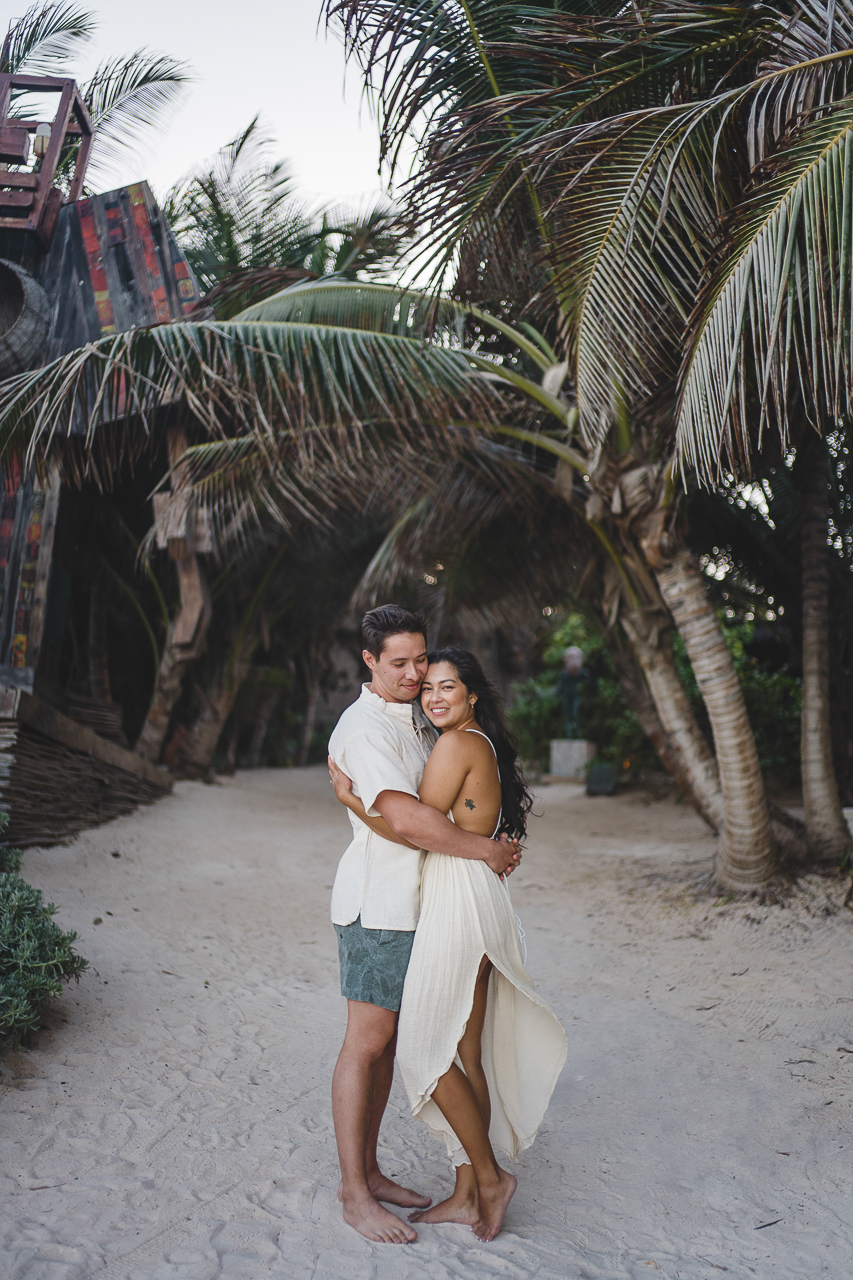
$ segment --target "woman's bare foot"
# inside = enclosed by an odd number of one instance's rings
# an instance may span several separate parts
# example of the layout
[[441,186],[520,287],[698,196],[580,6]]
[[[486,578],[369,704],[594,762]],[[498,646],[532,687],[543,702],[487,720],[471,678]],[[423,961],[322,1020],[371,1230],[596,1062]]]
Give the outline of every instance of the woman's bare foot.
[[370,1241],[383,1243],[402,1244],[415,1242],[418,1234],[398,1218],[380,1205],[371,1195],[350,1203],[343,1201],[343,1220]]
[[480,1213],[478,1221],[471,1228],[480,1241],[491,1241],[501,1229],[507,1208],[517,1187],[517,1178],[501,1169],[498,1183],[479,1188],[479,1201]]
[[[373,1177],[368,1180],[369,1189],[375,1200],[394,1204],[400,1207],[409,1208],[425,1208],[431,1204],[431,1197],[422,1194],[401,1186],[379,1172]],[[337,1193],[339,1201],[343,1202],[342,1181],[338,1185]]]
[[408,1217],[409,1222],[434,1223],[451,1222],[474,1226],[480,1219],[478,1200],[475,1193],[461,1192],[457,1189],[451,1196],[431,1208],[411,1213]]

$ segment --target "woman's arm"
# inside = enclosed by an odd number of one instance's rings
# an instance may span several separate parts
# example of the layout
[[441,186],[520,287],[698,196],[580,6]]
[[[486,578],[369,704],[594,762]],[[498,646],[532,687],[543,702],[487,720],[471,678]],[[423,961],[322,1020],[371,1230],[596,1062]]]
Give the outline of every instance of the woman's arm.
[[337,799],[380,837],[411,849],[420,847],[397,835],[385,819],[381,817],[375,818],[368,816],[361,799],[354,795],[351,779],[341,770],[329,755],[328,764],[330,775]]

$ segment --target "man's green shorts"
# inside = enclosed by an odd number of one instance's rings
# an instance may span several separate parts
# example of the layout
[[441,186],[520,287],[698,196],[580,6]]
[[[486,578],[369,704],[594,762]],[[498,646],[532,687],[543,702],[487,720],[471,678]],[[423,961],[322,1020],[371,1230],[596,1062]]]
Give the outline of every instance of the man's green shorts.
[[360,915],[350,925],[334,925],[338,941],[342,995],[348,999],[365,1002],[394,1011],[400,1010],[404,983],[415,935],[414,931],[367,929],[361,925]]

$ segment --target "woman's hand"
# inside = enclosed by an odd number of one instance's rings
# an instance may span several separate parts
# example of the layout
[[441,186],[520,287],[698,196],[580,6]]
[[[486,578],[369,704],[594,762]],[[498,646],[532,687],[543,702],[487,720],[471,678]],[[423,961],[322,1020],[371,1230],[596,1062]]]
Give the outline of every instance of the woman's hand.
[[487,865],[498,875],[504,877],[512,873],[519,865],[522,857],[519,842],[516,838],[509,838],[506,834],[502,834],[498,839],[492,841],[493,849],[485,860]]
[[336,764],[330,755],[327,760],[331,782],[338,800],[347,807],[351,807],[351,803],[354,798],[352,781]]

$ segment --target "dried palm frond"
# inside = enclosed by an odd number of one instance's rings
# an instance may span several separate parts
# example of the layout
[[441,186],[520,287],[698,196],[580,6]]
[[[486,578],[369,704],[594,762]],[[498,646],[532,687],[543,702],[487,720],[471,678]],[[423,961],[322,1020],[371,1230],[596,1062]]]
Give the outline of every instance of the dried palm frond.
[[164,416],[193,423],[212,439],[249,435],[272,442],[283,428],[302,434],[308,426],[327,425],[339,450],[358,454],[363,425],[380,419],[389,423],[401,441],[416,439],[422,431],[445,432],[449,421],[460,416],[492,421],[500,410],[500,400],[486,381],[472,373],[470,360],[460,351],[399,336],[338,327],[283,323],[181,323],[137,330],[104,339],[59,358],[43,368],[5,381],[0,389],[0,447],[25,449],[29,461],[45,453],[56,436],[76,440],[83,470],[97,476],[96,443],[105,434],[121,441],[129,454],[139,450],[163,426]]
[[370,563],[353,600],[357,608],[370,607],[380,599],[417,591],[432,597],[432,610],[447,619],[466,609],[496,625],[512,626],[520,617],[567,598],[579,584],[593,548],[593,539],[582,517],[555,497],[551,480],[518,453],[470,436],[463,455],[442,465],[439,459],[417,488],[401,483],[393,489],[397,517]]

